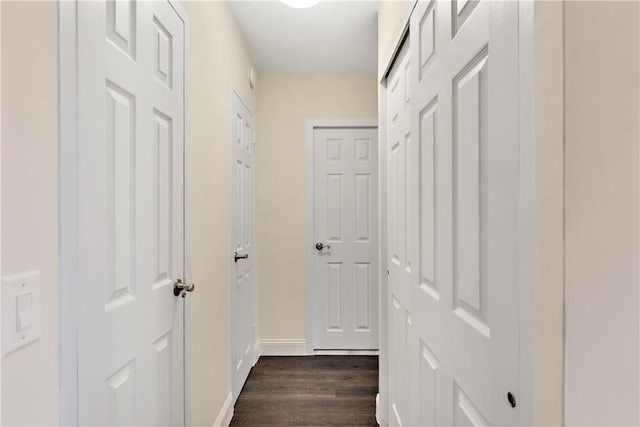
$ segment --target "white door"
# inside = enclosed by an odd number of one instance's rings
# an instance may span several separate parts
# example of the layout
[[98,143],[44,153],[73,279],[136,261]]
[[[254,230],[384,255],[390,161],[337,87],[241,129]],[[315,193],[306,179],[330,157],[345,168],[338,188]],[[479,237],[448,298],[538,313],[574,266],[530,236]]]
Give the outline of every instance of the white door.
[[408,228],[410,222],[407,217],[413,213],[411,207],[416,205],[415,194],[410,194],[410,188],[416,184],[409,180],[411,162],[409,158],[411,145],[410,122],[409,114],[411,101],[410,82],[410,63],[408,42],[405,42],[387,79],[386,139],[387,195],[387,245],[388,297],[388,326],[389,348],[388,369],[389,402],[388,419],[390,425],[412,425],[404,414],[410,411],[411,407],[410,397],[412,392],[408,385],[410,372],[407,330],[412,322],[410,311],[403,310],[403,306],[409,306],[411,297],[409,291],[416,278],[415,264],[408,260],[409,244],[416,239],[416,231]]
[[184,23],[168,1],[146,2],[111,1],[107,2],[77,2],[78,40],[77,48],[78,60],[77,241],[78,263],[78,421],[80,425],[184,425],[184,299],[174,295],[174,280],[185,279],[184,236]]
[[419,1],[411,17],[409,41],[388,78],[387,124],[389,250],[387,262],[389,267],[390,395],[389,422],[396,425],[517,425],[520,420],[518,256],[518,187],[519,173],[518,124],[518,3],[483,1]]
[[378,350],[378,316],[377,205],[377,127],[364,128],[316,128],[313,135],[314,153],[314,231],[314,254],[312,291],[313,295],[313,350]]
[[253,294],[252,261],[253,253],[252,224],[253,176],[252,161],[253,145],[252,141],[253,127],[253,119],[250,112],[234,91],[233,98],[233,132],[232,136],[233,176],[233,209],[232,252],[231,257],[233,277],[231,302],[232,306],[231,341],[232,384],[234,400],[238,397],[247,378],[253,364]]

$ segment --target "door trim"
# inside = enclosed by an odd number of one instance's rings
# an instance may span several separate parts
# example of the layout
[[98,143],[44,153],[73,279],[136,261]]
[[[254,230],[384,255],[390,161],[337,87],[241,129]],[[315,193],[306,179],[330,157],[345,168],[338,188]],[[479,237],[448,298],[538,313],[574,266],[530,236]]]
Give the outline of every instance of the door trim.
[[[378,143],[378,178],[379,198],[378,202],[379,216],[379,249],[378,254],[380,261],[378,270],[379,278],[379,303],[381,308],[379,318],[379,332],[380,336],[379,347],[379,374],[378,378],[379,386],[378,413],[379,417],[378,421],[380,425],[388,425],[387,403],[388,395],[388,344],[389,340],[388,331],[388,300],[387,296],[388,290],[387,259],[387,190],[386,147],[387,141],[386,134],[388,126],[385,119],[387,112],[387,80],[386,75],[378,86],[379,113],[380,121]],[[395,55],[389,67],[395,62]],[[403,33],[400,38],[404,38],[407,33]]]
[[[544,412],[544,408],[535,408],[534,403],[534,395],[548,392],[550,386],[542,384],[536,386],[533,380],[534,376],[541,373],[545,366],[536,366],[534,351],[535,312],[542,313],[541,308],[547,302],[535,302],[533,294],[535,269],[534,260],[535,187],[534,176],[535,146],[534,123],[534,82],[535,66],[534,61],[535,19],[533,2],[518,1],[518,115],[519,127],[518,131],[520,156],[519,161],[519,188],[518,211],[519,224],[518,237],[519,264],[518,268],[519,294],[519,351],[520,355],[519,368],[520,382],[519,386],[520,400],[524,403],[520,411],[520,425],[532,425],[536,419],[536,412]],[[551,325],[550,330],[556,327],[564,328],[563,322],[558,325]],[[542,343],[538,336],[538,347]],[[552,334],[544,334],[552,338]]]
[[[77,63],[77,4],[79,0],[73,1],[62,1],[58,3],[59,70],[59,199],[59,249],[60,253],[59,294],[59,425],[78,425],[78,302],[77,296],[79,287],[76,269],[78,254],[76,245],[77,237],[77,173]],[[189,52],[188,34],[189,22],[187,14],[177,0],[167,0],[184,24],[184,107],[183,111],[184,165],[183,191],[184,203],[184,277],[190,279],[190,223],[189,219],[188,140],[188,64]],[[183,311],[184,339],[184,425],[191,425],[190,360],[190,303],[187,297]]]
[[[314,238],[314,152],[313,146],[314,140],[314,130],[321,128],[378,128],[378,119],[306,119],[306,151],[307,157],[306,161],[307,179],[307,212],[306,235],[307,273],[306,294],[307,292],[307,330],[306,349],[307,355],[314,355],[313,322],[313,312],[312,307],[314,302],[312,288],[313,279],[314,249],[313,250]],[[380,187],[377,192],[380,193]]]

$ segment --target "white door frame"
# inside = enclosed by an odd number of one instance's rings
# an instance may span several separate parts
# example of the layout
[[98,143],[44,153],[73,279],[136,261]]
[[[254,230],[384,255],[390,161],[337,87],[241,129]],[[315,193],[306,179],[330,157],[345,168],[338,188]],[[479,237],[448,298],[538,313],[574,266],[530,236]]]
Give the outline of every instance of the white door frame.
[[[306,124],[307,182],[307,222],[306,226],[307,278],[306,290],[307,294],[307,328],[306,351],[307,355],[315,355],[313,347],[313,312],[312,307],[314,302],[312,288],[314,277],[313,273],[314,259],[314,200],[314,130],[318,128],[378,128],[378,119],[307,119]],[[334,351],[330,352],[322,351],[321,354],[366,354],[378,354],[378,352],[342,351]],[[379,171],[380,165],[377,165]]]
[[[59,376],[59,425],[78,425],[78,305],[77,297],[79,286],[76,274],[77,248],[74,244],[77,240],[77,201],[76,197],[77,179],[76,171],[77,161],[77,7],[78,0],[62,1],[58,2],[59,70],[59,243],[60,256],[59,295],[59,341],[60,347]],[[188,161],[188,86],[188,16],[177,0],[167,0],[184,23],[184,118],[184,228],[184,272],[186,279],[190,278],[190,243]],[[184,425],[191,425],[190,358],[191,339],[190,330],[190,300],[186,297],[183,314],[184,318]]]
[[[519,218],[519,311],[520,337],[520,388],[519,393],[520,425],[531,425],[534,420],[533,396],[535,392],[533,378],[534,373],[533,336],[535,327],[534,320],[534,312],[541,312],[539,307],[534,306],[533,296],[534,186],[534,118],[533,114],[534,100],[534,2],[520,0],[518,4],[519,124],[520,165],[518,212]],[[380,232],[379,236],[380,258],[380,298],[379,303],[382,308],[380,315],[380,347],[379,382],[380,398],[377,409],[378,423],[387,426],[388,368],[387,287],[388,289],[386,255],[387,242],[386,223],[386,180],[386,97],[387,77],[405,39],[409,36],[409,20],[413,11],[412,7],[404,25],[396,35],[378,77],[379,111],[380,122],[379,133],[379,204]]]

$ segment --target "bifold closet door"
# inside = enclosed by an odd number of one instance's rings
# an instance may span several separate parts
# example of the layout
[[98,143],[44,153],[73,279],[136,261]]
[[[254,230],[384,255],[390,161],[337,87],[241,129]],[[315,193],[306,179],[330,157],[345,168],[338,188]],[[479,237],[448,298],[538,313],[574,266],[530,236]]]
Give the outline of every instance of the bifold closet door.
[[519,168],[518,131],[518,2],[450,1],[419,1],[411,17],[408,45],[401,52],[387,80],[387,150],[389,305],[389,420],[392,425],[515,425],[519,423],[519,394],[518,193]]

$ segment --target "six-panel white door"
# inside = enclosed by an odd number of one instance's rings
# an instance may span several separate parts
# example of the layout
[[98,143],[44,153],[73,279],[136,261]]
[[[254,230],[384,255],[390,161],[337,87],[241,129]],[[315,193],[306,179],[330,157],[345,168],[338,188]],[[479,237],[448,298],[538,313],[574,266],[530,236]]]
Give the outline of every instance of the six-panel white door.
[[315,128],[313,136],[314,164],[314,231],[314,254],[312,292],[313,346],[314,350],[378,350],[378,320],[377,201],[377,128]]
[[77,195],[78,357],[78,421],[80,425],[184,425],[184,299],[173,295],[174,279],[185,279],[184,252],[184,22],[169,2],[102,1],[77,3],[78,106]]
[[253,149],[252,137],[253,131],[253,118],[251,113],[234,91],[233,98],[233,132],[232,137],[233,167],[233,209],[232,252],[231,256],[232,268],[232,284],[231,309],[232,313],[231,326],[231,356],[232,384],[234,400],[238,397],[253,365],[253,282],[252,271],[253,249],[252,229],[253,165],[252,161]]
[[419,1],[411,16],[410,35],[387,80],[387,155],[389,306],[389,422],[393,425],[517,425],[519,421],[519,386],[518,195],[519,162],[518,141],[518,2],[438,1]]

